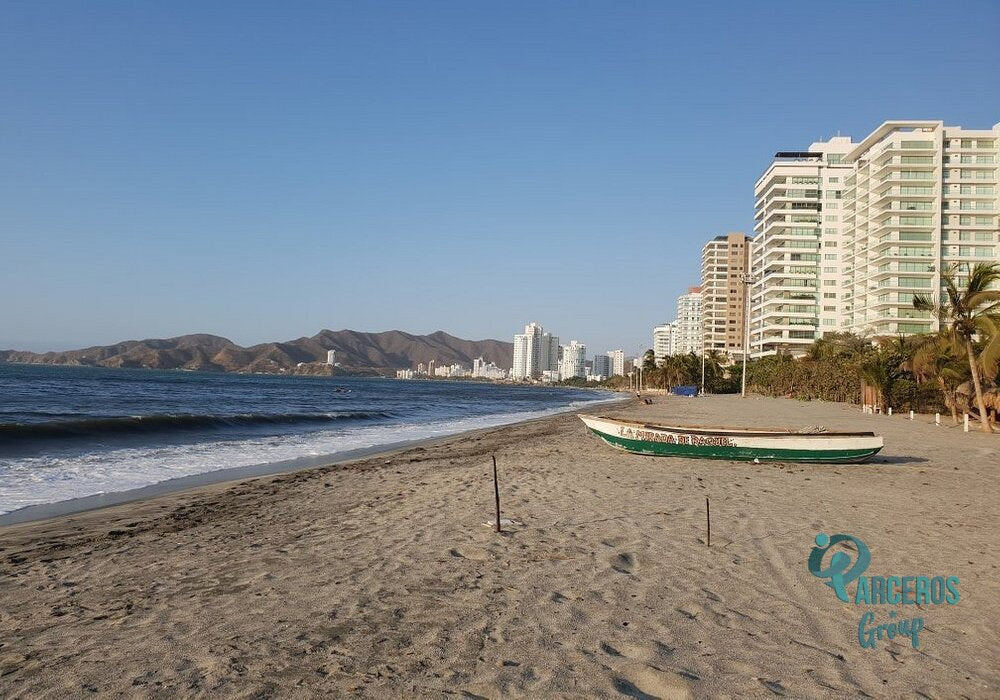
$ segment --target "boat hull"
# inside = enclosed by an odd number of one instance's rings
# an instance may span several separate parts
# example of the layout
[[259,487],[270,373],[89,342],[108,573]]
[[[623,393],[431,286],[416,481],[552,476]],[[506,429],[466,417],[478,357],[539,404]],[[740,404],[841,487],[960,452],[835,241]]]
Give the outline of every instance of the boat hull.
[[718,431],[694,428],[658,426],[580,415],[581,419],[590,431],[612,446],[632,453],[644,455],[744,461],[839,463],[853,463],[865,461],[880,451],[883,446],[882,438],[871,434],[784,433],[775,431]]

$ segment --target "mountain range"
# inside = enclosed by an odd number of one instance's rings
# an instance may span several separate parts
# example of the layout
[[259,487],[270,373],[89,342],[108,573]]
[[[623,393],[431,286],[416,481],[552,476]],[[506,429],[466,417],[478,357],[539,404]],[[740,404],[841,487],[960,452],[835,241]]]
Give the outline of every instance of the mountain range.
[[[236,372],[325,374],[375,373],[411,367],[434,360],[438,366],[458,363],[468,366],[479,356],[504,368],[512,365],[513,343],[496,340],[466,341],[441,331],[426,335],[415,335],[396,330],[377,333],[367,333],[344,329],[339,331],[323,330],[314,336],[242,347],[225,338],[207,334],[196,334],[167,339],[135,340],[69,351],[40,353],[12,350],[0,351],[0,362]],[[325,364],[328,350],[335,350],[338,367],[332,368]]]

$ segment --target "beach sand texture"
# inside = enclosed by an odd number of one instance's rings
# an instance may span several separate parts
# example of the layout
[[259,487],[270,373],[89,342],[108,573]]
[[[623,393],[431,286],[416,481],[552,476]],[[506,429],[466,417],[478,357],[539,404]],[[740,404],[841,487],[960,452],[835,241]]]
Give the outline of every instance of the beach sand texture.
[[[886,450],[872,463],[860,465],[749,464],[635,456],[605,446],[571,414],[485,431],[434,445],[336,466],[207,487],[89,513],[0,530],[0,697],[115,695],[170,697],[199,695],[288,696],[359,693],[364,696],[601,697],[887,696],[996,697],[1000,692],[1000,579],[998,550],[1000,438],[933,424],[932,417],[868,416],[848,405],[773,399],[656,397],[654,405],[619,406],[604,413],[656,421],[737,426],[826,426],[832,429],[872,429],[885,436]],[[925,617],[918,650],[902,637],[862,650],[857,635],[863,607],[842,603],[805,566],[816,533],[851,533],[868,543],[873,558],[867,574],[959,576],[960,603],[900,608],[900,617]],[[521,523],[500,536],[483,523],[493,517],[492,466],[494,452],[499,462],[504,515]],[[712,506],[712,547],[705,546],[705,496]],[[876,624],[888,622],[889,606],[875,606]]]

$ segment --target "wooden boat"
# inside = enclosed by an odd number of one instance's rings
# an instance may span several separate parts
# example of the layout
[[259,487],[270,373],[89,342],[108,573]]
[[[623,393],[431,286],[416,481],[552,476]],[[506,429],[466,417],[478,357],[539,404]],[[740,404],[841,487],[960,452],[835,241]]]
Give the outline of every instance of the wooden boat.
[[854,463],[866,460],[882,450],[883,438],[871,432],[854,432],[796,431],[771,429],[733,429],[656,425],[621,419],[578,414],[586,427],[610,445],[636,454],[745,461]]

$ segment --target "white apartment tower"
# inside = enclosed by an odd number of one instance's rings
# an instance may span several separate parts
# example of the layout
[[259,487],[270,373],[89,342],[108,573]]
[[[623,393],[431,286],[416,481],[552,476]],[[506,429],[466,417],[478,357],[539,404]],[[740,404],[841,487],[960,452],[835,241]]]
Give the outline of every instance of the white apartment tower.
[[545,371],[558,371],[559,342],[558,337],[545,333],[542,327],[538,324],[533,322],[525,326],[524,333],[514,335],[514,346],[513,367],[510,374],[514,380],[520,380],[534,378],[540,378]]
[[572,378],[585,378],[587,373],[586,370],[586,346],[577,342],[576,340],[572,340],[569,345],[563,346],[562,357],[560,365],[560,379],[564,380]]
[[777,354],[801,355],[810,344],[824,333],[838,329],[842,308],[839,298],[843,275],[844,217],[843,190],[853,168],[844,159],[854,145],[848,136],[811,144],[807,151],[776,152],[773,162],[755,184],[755,221],[751,260],[750,356]]
[[687,293],[678,297],[673,349],[673,354],[687,354],[693,352],[700,355],[703,348],[702,329],[702,298],[701,287],[689,287]]
[[1000,158],[1000,123],[988,130],[972,130],[947,126],[941,121],[887,121],[856,145],[844,156],[852,171],[844,186],[844,230],[841,328],[858,334],[891,335],[937,331],[937,321],[928,313],[911,308],[915,293],[935,297],[940,291],[941,271],[957,265],[959,285],[976,262],[998,262],[998,162]]
[[741,277],[749,273],[749,263],[750,239],[741,233],[730,233],[713,239],[703,247],[701,271],[702,275],[702,296],[701,303],[703,338],[703,348],[708,351],[716,350],[723,353],[731,360],[741,357],[744,343],[744,324],[746,287]]
[[606,354],[595,354],[592,364],[592,375],[606,378],[611,376],[611,358]]
[[617,349],[606,353],[610,361],[611,376],[624,376],[625,372],[625,354],[623,349]]
[[654,326],[653,333],[653,346],[654,356],[657,363],[661,362],[666,358],[675,354],[676,322]]

